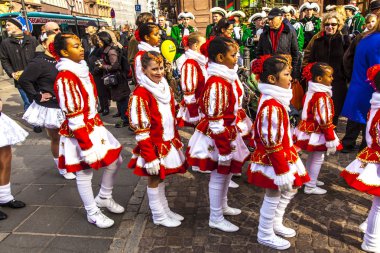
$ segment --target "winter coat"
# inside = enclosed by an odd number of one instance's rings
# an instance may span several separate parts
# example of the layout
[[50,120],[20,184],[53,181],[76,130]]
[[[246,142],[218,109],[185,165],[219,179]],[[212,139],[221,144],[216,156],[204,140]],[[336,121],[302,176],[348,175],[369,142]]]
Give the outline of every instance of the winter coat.
[[343,56],[350,43],[350,39],[347,35],[343,35],[339,30],[335,35],[331,36],[326,36],[324,32],[320,32],[314,36],[308,45],[304,53],[303,66],[305,66],[309,63],[316,62],[324,62],[330,65],[334,70],[332,86],[333,94],[332,98],[333,98],[336,116],[339,116],[341,112],[347,91],[347,78],[345,75],[343,67]]
[[96,85],[98,94],[99,96],[103,96],[109,94],[108,88],[105,87],[104,84],[102,77],[103,77],[103,70],[96,66],[95,62],[98,60],[102,59],[102,55],[103,51],[101,48],[96,48],[89,52],[88,59],[88,65],[90,73],[92,74]]
[[102,57],[104,61],[103,68],[103,75],[105,76],[108,74],[113,74],[117,75],[119,83],[116,87],[110,88],[111,92],[111,99],[114,101],[121,101],[129,98],[130,93],[130,89],[128,85],[128,81],[122,73],[122,70],[120,62],[121,56],[121,50],[113,46],[107,46],[103,51],[103,55]]
[[[0,46],[0,60],[3,67],[8,76],[12,78],[12,73],[23,70],[25,69],[31,59],[32,60],[35,56],[35,51],[38,44],[37,40],[33,37],[25,34],[20,45],[19,40],[13,37],[10,37],[3,40]],[[18,83],[19,82],[15,81],[15,86],[19,87]]]
[[279,40],[277,48],[274,52],[272,48],[272,43],[270,39],[270,28],[267,26],[265,26],[263,32],[260,37],[257,47],[257,51],[256,53],[257,57],[264,55],[271,54],[271,55],[276,54],[284,54],[291,55],[292,61],[293,72],[292,74],[293,78],[299,79],[300,75],[299,71],[300,61],[298,44],[297,35],[294,29],[290,29],[290,27],[283,23],[284,27]]

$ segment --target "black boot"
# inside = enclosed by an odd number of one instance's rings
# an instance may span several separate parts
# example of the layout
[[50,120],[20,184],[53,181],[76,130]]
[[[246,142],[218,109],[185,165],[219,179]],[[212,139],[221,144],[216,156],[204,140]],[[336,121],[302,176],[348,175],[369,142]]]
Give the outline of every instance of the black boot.
[[20,208],[21,208],[25,207],[25,203],[21,201],[13,199],[14,200],[8,201],[10,202],[0,204],[1,207],[7,207],[15,209]]
[[0,220],[8,219],[6,218],[8,217],[7,214],[3,213],[5,212],[0,211]]

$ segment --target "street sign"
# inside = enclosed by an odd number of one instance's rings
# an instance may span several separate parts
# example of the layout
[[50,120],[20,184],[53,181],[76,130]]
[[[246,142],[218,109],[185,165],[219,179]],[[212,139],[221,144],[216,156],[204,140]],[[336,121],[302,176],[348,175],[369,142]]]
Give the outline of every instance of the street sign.
[[115,12],[113,8],[111,8],[110,14],[111,18],[115,18]]
[[137,12],[141,12],[141,5],[140,4],[136,4],[135,7],[135,11]]

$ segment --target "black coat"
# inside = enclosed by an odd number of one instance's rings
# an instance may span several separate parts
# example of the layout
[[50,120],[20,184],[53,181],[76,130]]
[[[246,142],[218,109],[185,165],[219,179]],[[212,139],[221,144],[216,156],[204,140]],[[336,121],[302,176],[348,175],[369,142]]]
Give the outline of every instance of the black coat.
[[283,23],[284,27],[282,32],[280,36],[279,42],[276,50],[274,52],[272,48],[272,43],[270,37],[270,28],[267,26],[265,26],[263,32],[260,37],[257,47],[256,53],[257,57],[264,55],[271,54],[271,55],[276,54],[286,54],[291,55],[292,61],[293,72],[292,74],[293,78],[299,79],[300,75],[299,71],[300,67],[300,57],[299,53],[297,35],[294,29],[290,29],[290,28],[287,24]]
[[350,38],[346,35],[342,35],[340,32],[332,36],[327,36],[320,32],[319,34],[315,35],[316,37],[314,41],[309,44],[310,53],[305,55],[304,61],[308,63],[315,62],[324,62],[329,64],[334,70],[333,77],[334,79],[332,83],[333,98],[335,110],[335,115],[339,116],[341,112],[347,91],[347,85],[348,79],[345,74],[344,70],[343,61],[343,57],[345,52],[350,44]]
[[[37,40],[33,36],[24,35],[24,37],[21,44],[20,44],[18,39],[11,37],[7,38],[3,40],[0,46],[0,60],[3,67],[8,76],[12,78],[12,73],[23,70],[25,69],[31,59],[32,60],[35,56],[35,50],[38,44]],[[15,81],[16,87],[19,87],[18,83]]]
[[131,91],[128,85],[128,82],[125,76],[122,72],[121,61],[121,50],[115,47],[107,46],[103,51],[103,58],[105,63],[103,69],[104,69],[103,74],[104,75],[110,74],[114,74],[118,76],[119,84],[115,87],[111,88],[111,99],[115,101],[121,101],[125,99],[128,99]]

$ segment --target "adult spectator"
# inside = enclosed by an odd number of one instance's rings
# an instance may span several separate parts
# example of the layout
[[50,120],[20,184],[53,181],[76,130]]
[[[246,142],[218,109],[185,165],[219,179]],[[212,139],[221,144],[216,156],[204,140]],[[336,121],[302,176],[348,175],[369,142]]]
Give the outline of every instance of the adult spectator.
[[21,16],[16,18],[11,18],[6,21],[6,30],[9,37],[3,40],[0,46],[0,57],[1,63],[4,69],[8,76],[14,79],[15,85],[18,89],[24,104],[24,110],[26,110],[29,106],[31,104],[24,90],[18,85],[18,80],[22,72],[25,68],[31,59],[33,59],[35,55],[35,50],[38,44],[37,40],[33,37],[23,33],[22,29]]
[[316,17],[315,14],[319,13],[320,9],[319,5],[316,3],[305,2],[300,8],[300,13],[304,12],[304,18],[300,20],[304,27],[304,45],[303,49],[305,49],[313,36],[319,32],[321,27],[321,22],[320,18]]
[[158,16],[158,23],[160,30],[161,40],[165,40],[167,37],[171,36],[171,27],[167,24],[166,19],[167,18],[163,15],[159,15],[161,16]]
[[104,31],[97,34],[103,45],[103,51],[102,58],[104,61],[100,64],[98,64],[98,68],[103,69],[103,80],[107,75],[112,75],[116,77],[117,83],[116,85],[109,87],[111,92],[111,99],[116,102],[118,110],[121,115],[121,120],[116,123],[114,127],[119,128],[124,127],[129,125],[129,121],[126,115],[129,100],[130,90],[126,76],[126,73],[122,73],[122,68],[120,60],[121,56],[120,55],[122,52],[112,41],[111,35],[108,32]]
[[[354,62],[354,58],[358,57],[358,61],[362,62],[364,56],[356,55],[356,49],[360,41],[371,33],[375,33],[374,30],[379,29],[376,25],[372,30],[358,35],[354,38],[346,52],[345,52],[343,60],[344,64],[344,69],[347,76],[351,77],[350,88],[349,86],[347,97],[343,108],[342,115],[348,118],[347,122],[345,135],[342,141],[343,148],[342,152],[347,153],[355,150],[356,141],[361,132],[362,134],[362,141],[358,149],[361,150],[367,146],[365,135],[366,126],[366,122],[365,117],[361,116],[359,118],[360,112],[358,111],[364,112],[365,108],[369,108],[369,100],[365,101],[359,101],[363,108],[354,110],[350,109],[351,105],[348,103],[352,102],[352,97],[355,91],[362,89],[358,81],[360,69],[354,69],[355,64],[357,67],[359,63]],[[369,10],[372,13],[369,15],[375,15],[380,13],[380,0],[375,0],[370,3]],[[372,97],[368,93],[364,98]],[[367,50],[372,50],[375,48],[370,48]],[[353,102],[357,105],[357,100]],[[355,71],[355,78],[353,77]],[[363,72],[362,74],[359,76],[363,76]],[[363,68],[361,71],[365,70]]]
[[48,33],[52,33],[57,34],[61,32],[59,25],[55,22],[47,22],[45,25],[46,32]]
[[345,5],[344,7],[346,12],[347,18],[345,23],[347,24],[348,28],[348,33],[350,37],[354,37],[359,34],[364,30],[365,18],[360,14],[359,9],[359,8],[353,5]]
[[332,124],[337,125],[339,116],[341,113],[347,90],[347,79],[344,73],[343,66],[343,56],[345,51],[349,46],[350,41],[347,35],[343,35],[341,32],[344,22],[341,17],[341,16],[336,13],[328,13],[324,15],[322,23],[322,31],[316,34],[312,39],[304,52],[303,66],[305,66],[309,63],[316,62],[324,62],[329,64],[334,70],[332,86],[333,96],[332,95],[335,111],[335,115]]
[[45,29],[41,29],[40,41],[40,45],[38,45],[36,49],[36,53],[44,53],[45,51],[45,49],[41,42],[46,39],[47,39],[47,36],[51,34],[57,34],[61,32],[59,25],[55,22],[48,22],[42,27]]
[[124,48],[128,48],[128,45],[129,41],[133,35],[130,31],[130,26],[128,24],[124,24],[126,25],[123,25],[121,32],[122,30],[122,32],[120,36],[120,43],[123,47]]
[[[139,50],[138,51],[138,46],[139,42],[136,39],[133,35],[129,42],[128,49],[128,53],[127,51],[128,57],[128,61],[130,65],[132,68],[132,74],[136,73],[135,72],[133,69],[135,57]],[[136,20],[136,23],[137,29],[143,24],[149,22],[155,22],[155,18],[152,13],[148,12],[144,12],[139,14]],[[136,77],[133,77],[134,83],[136,83],[135,78]]]
[[213,23],[208,25],[206,28],[206,39],[210,39],[209,38],[212,34],[213,29],[215,26],[222,18],[226,17],[227,13],[223,8],[218,7],[214,7],[210,9],[210,11],[212,15],[212,21]]
[[98,24],[94,21],[89,21],[86,25],[86,34],[82,39],[81,41],[85,52],[85,59],[88,64],[88,56],[90,52],[91,48],[90,41],[90,36],[96,34],[98,31]]
[[257,48],[257,57],[268,54],[272,55],[275,54],[279,54],[290,55],[292,60],[292,75],[293,79],[299,79],[300,74],[299,71],[299,51],[296,31],[283,23],[283,15],[282,11],[278,8],[273,8],[268,15],[268,22],[269,26],[265,26],[263,32],[260,37]]
[[[346,21],[347,19],[346,10],[344,6],[345,5],[339,5],[335,8],[335,12],[339,14],[340,15],[341,15],[343,21]],[[341,30],[342,34],[347,35],[349,34],[349,28],[346,22],[344,22],[344,25],[342,29]]]

